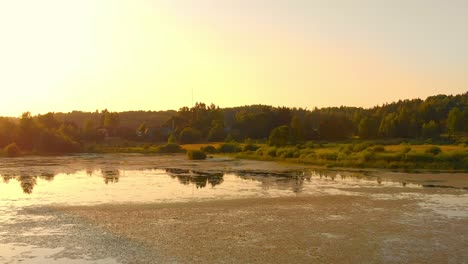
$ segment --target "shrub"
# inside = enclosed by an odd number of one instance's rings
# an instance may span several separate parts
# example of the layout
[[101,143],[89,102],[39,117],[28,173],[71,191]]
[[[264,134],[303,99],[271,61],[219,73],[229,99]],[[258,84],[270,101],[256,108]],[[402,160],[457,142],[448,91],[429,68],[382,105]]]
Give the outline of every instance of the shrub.
[[406,156],[405,160],[407,161],[416,162],[432,162],[433,158],[433,155],[426,153],[407,153]]
[[168,138],[167,143],[174,143],[174,145],[177,141],[175,136],[174,133],[171,133]]
[[263,156],[264,154],[264,149],[262,148],[260,148],[254,153],[258,156]]
[[411,151],[411,147],[407,146],[404,146],[402,150],[400,151],[405,154]]
[[289,148],[278,148],[276,152],[276,156],[278,157],[285,158],[292,158],[295,149]]
[[277,152],[277,148],[275,147],[271,147],[266,150],[266,155],[272,157],[276,157]]
[[257,145],[251,143],[249,143],[245,145],[244,144],[243,151],[257,151],[260,147]]
[[370,145],[370,143],[366,142],[365,142],[358,144],[354,144],[351,146],[351,150],[354,152],[360,152],[366,150]]
[[218,152],[223,153],[235,153],[240,152],[242,151],[241,147],[237,144],[233,143],[223,143],[225,144],[221,144],[218,149]]
[[338,154],[334,152],[330,153],[321,153],[319,154],[319,158],[323,159],[328,160],[334,161],[337,160]]
[[12,143],[8,145],[4,148],[4,150],[5,154],[9,157],[16,157],[20,155],[21,154],[21,150],[20,149],[17,145],[16,143]]
[[187,152],[187,155],[190,160],[202,160],[206,159],[207,155],[203,151],[199,150],[192,150]]
[[404,155],[401,153],[377,153],[375,157],[376,160],[383,160],[389,162],[393,162],[400,161],[403,159]]
[[427,153],[435,155],[439,154],[441,151],[441,149],[440,148],[436,146],[433,146],[428,149],[426,149],[425,153]]
[[213,154],[217,152],[216,148],[213,146],[209,145],[207,146],[201,147],[201,149],[200,150],[206,153]]
[[157,150],[158,153],[181,153],[185,152],[185,150],[181,148],[181,146],[177,144],[173,143],[169,143],[158,147]]
[[374,152],[384,152],[385,150],[384,146],[378,145],[379,146],[375,146],[373,149]]
[[373,152],[369,151],[364,151],[360,153],[360,157],[361,161],[366,162],[372,160],[376,159],[375,158],[375,154]]

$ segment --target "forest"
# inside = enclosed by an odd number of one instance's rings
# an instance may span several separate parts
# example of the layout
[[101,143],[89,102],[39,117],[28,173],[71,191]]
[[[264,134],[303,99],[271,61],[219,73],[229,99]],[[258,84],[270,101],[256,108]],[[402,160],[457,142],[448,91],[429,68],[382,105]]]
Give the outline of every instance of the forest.
[[312,141],[321,142],[337,142],[349,140],[421,140],[434,143],[467,143],[465,138],[468,134],[468,92],[460,95],[437,95],[422,99],[402,100],[370,108],[348,107],[332,107],[309,109],[255,105],[227,108],[221,108],[213,104],[196,103],[193,107],[183,107],[176,111],[137,111],[116,113],[105,110],[92,112],[50,113],[33,116],[29,111],[16,118],[0,117],[0,149],[4,150],[5,155],[14,156],[21,153],[46,154],[89,152],[86,145],[112,142],[119,144],[134,142],[159,144],[168,142],[182,144],[210,142],[254,142],[277,147],[294,146]]

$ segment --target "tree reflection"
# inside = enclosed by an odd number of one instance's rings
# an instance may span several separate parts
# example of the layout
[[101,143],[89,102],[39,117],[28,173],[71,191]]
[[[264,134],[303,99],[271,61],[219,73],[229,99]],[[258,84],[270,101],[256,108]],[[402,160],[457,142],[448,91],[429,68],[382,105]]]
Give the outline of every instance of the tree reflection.
[[24,193],[29,194],[31,194],[32,193],[34,188],[37,184],[37,176],[22,176],[24,175],[20,176],[17,179],[20,183],[22,189]]
[[[267,190],[273,187],[279,189],[287,190],[289,189],[295,193],[300,193],[303,191],[304,181],[306,180],[310,180],[311,176],[302,171],[294,171],[296,170],[288,171],[253,171],[243,170],[245,171],[240,171],[235,174],[238,177],[245,180],[250,180],[260,182],[262,185],[262,189]],[[319,176],[322,177],[322,175]]]
[[176,178],[181,184],[185,185],[194,184],[198,188],[205,188],[209,183],[213,187],[223,183],[224,179],[223,178],[224,174],[220,172],[210,172],[192,171],[181,169],[167,168],[166,173],[172,178]]
[[104,179],[104,181],[106,185],[110,183],[118,183],[120,175],[120,171],[116,169],[105,169],[103,170],[102,171],[102,175]]
[[14,176],[8,175],[2,175],[3,181],[3,182],[7,184],[11,181],[10,180],[15,178]]
[[42,172],[39,176],[35,175],[30,175],[26,173],[22,172],[19,172],[19,176],[7,173],[8,174],[2,174],[1,176],[5,184],[9,184],[12,179],[14,179],[18,182],[19,182],[21,188],[25,194],[32,194],[34,188],[37,184],[37,179],[39,178],[46,181],[53,181],[55,174],[52,172]]

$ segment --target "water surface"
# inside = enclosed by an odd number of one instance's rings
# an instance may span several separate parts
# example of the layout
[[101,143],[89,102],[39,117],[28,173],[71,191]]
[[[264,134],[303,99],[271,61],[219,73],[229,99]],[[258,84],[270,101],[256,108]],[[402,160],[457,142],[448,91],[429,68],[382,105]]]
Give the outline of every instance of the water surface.
[[[55,157],[30,157],[14,159],[2,159],[0,163],[0,247],[0,262],[13,263],[20,261],[24,263],[117,263],[126,256],[125,249],[119,249],[120,255],[113,253],[103,254],[99,247],[123,247],[119,239],[106,234],[97,239],[92,228],[65,217],[48,213],[48,206],[98,205],[103,204],[200,202],[209,200],[255,198],[337,195],[367,196],[373,199],[409,199],[417,201],[420,208],[447,218],[468,219],[468,174],[396,174],[374,171],[370,172],[319,170],[299,165],[288,165],[269,162],[249,161],[226,158],[219,158],[196,162],[187,160],[184,155],[166,156],[123,155],[107,155],[86,155]],[[71,240],[67,235],[78,232],[79,239]],[[137,244],[125,248],[139,248]],[[82,233],[76,230],[90,230]],[[55,226],[46,225],[54,222]]]

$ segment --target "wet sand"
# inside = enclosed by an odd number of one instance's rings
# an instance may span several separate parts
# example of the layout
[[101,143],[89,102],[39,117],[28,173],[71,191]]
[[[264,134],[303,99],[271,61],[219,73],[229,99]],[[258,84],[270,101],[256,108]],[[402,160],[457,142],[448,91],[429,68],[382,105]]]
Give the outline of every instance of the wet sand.
[[466,263],[468,259],[468,218],[449,218],[421,208],[414,199],[372,199],[366,196],[331,196],[288,197],[264,199],[245,199],[188,203],[160,204],[133,204],[63,207],[54,208],[60,212],[73,215],[92,225],[126,240],[143,245],[160,258],[153,263],[173,262],[184,263]]

